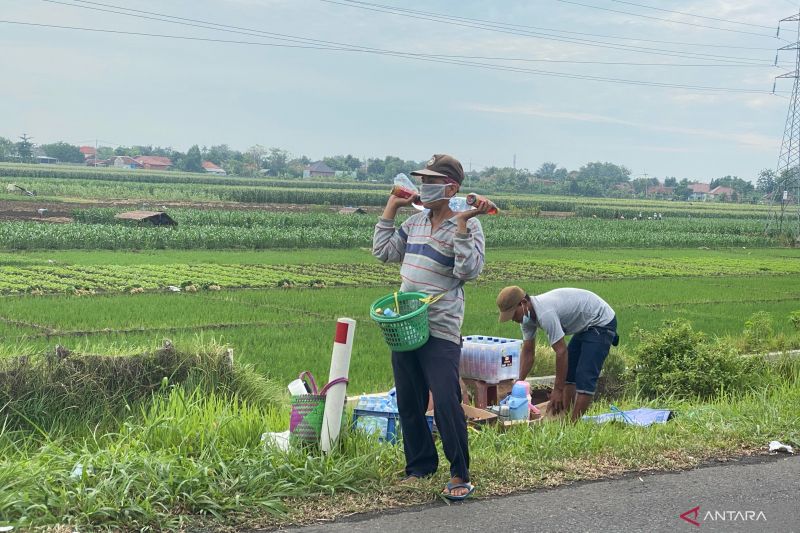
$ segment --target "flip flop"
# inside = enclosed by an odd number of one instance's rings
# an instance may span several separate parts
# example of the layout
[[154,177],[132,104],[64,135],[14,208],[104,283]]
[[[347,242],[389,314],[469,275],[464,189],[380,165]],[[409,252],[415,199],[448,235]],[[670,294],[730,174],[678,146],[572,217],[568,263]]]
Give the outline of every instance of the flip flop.
[[[446,486],[447,492],[443,492],[442,495],[445,498],[452,501],[460,501],[464,500],[470,496],[474,491],[475,487],[469,483],[454,483],[448,482]],[[455,488],[467,488],[468,492],[460,496],[456,496],[449,493]]]

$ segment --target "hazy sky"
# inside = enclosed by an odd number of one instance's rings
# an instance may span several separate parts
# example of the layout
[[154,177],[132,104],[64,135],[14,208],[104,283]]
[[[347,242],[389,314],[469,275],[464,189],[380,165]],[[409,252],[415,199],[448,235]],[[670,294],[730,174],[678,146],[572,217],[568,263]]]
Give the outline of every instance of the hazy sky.
[[[794,51],[780,52],[782,67],[772,67],[776,47],[788,44],[775,38],[776,21],[797,12],[797,3],[789,0],[557,0],[457,1],[375,0],[370,4],[341,0],[97,0],[105,4],[256,30],[246,35],[74,7],[76,0],[0,0],[1,20],[144,33],[308,46],[308,42],[269,39],[263,32],[413,54],[420,59],[379,54],[182,40],[26,26],[0,23],[0,136],[15,138],[25,131],[39,142],[65,141],[92,145],[96,137],[110,145],[154,144],[184,150],[191,145],[227,144],[241,150],[255,144],[280,147],[313,158],[337,154],[378,157],[389,154],[422,161],[435,152],[449,152],[460,158],[466,167],[509,166],[534,170],[545,160],[573,169],[595,159],[624,164],[636,175],[688,177],[705,181],[731,173],[751,180],[760,169],[775,167],[793,80],[778,81],[779,96],[770,95],[774,76],[793,70]],[[754,92],[705,91],[608,82],[433,62],[432,54],[492,59],[444,58],[537,71],[642,82],[729,88]],[[446,15],[446,20],[418,13],[411,17],[388,13],[375,4]],[[795,41],[798,26],[784,23],[781,37]],[[710,17],[702,18],[652,9],[647,6]],[[508,58],[545,61],[509,61],[496,58]]]

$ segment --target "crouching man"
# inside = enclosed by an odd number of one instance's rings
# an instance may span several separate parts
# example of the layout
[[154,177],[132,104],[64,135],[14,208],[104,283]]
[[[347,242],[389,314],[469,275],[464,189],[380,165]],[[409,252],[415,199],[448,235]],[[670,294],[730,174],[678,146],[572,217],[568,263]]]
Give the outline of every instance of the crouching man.
[[[501,290],[496,301],[500,313],[499,322],[511,320],[521,324],[523,339],[522,358],[529,370],[533,365],[536,328],[543,328],[556,355],[556,372],[555,381],[547,411],[555,414],[571,409],[573,422],[577,420],[586,412],[592,401],[598,378],[611,346],[618,344],[617,323],[614,310],[601,298],[588,290],[572,288],[560,288],[535,296],[530,296],[519,286],[510,286]],[[565,343],[565,335],[572,335],[569,345]]]

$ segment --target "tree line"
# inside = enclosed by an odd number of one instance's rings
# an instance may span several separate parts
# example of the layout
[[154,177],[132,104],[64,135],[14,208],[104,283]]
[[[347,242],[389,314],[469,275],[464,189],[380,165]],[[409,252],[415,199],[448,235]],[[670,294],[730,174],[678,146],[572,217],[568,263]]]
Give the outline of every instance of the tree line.
[[[660,180],[654,177],[643,176],[632,178],[630,169],[622,165],[600,161],[587,163],[576,170],[569,170],[553,162],[544,162],[535,170],[491,166],[480,170],[466,172],[466,185],[492,192],[512,192],[622,198],[631,197],[685,200],[692,198],[691,181],[671,176]],[[102,146],[97,148],[96,160],[108,160],[115,156],[160,156],[169,158],[175,170],[191,172],[203,172],[202,161],[209,161],[223,168],[230,176],[263,177],[267,176],[299,179],[313,161],[305,155],[296,156],[281,148],[255,145],[242,152],[220,143],[209,147],[194,145],[184,152],[168,147],[144,145],[110,147]],[[399,173],[407,174],[424,166],[425,161],[408,160],[395,156],[362,159],[349,154],[324,157],[321,161],[338,173],[328,179],[354,180],[389,183]],[[33,162],[35,150],[64,163],[85,163],[85,157],[78,146],[63,141],[35,146],[27,135],[22,135],[17,142],[0,136],[0,161]],[[724,201],[756,202],[778,190],[787,176],[778,176],[773,170],[762,170],[754,183],[736,176],[727,176],[711,179],[710,189],[720,186],[732,189],[733,193],[722,197]]]

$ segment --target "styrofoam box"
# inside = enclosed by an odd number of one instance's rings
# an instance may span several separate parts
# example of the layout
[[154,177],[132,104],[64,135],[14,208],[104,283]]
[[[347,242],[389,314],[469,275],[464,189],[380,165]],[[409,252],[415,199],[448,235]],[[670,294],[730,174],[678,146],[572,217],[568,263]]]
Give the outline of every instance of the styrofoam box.
[[510,379],[517,379],[519,375],[521,340],[497,337],[474,335],[463,337],[463,343],[460,364],[460,374],[462,378],[477,379],[492,383]]

